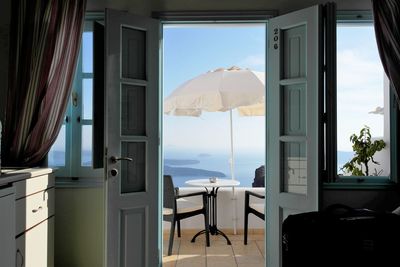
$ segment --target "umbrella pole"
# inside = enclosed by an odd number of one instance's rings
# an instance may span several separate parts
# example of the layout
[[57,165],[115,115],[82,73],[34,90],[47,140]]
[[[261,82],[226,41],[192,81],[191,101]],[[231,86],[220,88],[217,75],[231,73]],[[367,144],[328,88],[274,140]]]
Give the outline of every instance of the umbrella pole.
[[[233,124],[232,113],[232,109],[228,112],[230,112],[230,130],[231,154],[230,163],[231,179],[233,180],[235,179],[234,170],[234,158],[233,139]],[[236,210],[237,203],[236,202],[235,189],[236,188],[232,187],[232,191],[233,209],[233,224],[234,232],[235,236],[237,234],[237,230],[236,221],[237,221]]]

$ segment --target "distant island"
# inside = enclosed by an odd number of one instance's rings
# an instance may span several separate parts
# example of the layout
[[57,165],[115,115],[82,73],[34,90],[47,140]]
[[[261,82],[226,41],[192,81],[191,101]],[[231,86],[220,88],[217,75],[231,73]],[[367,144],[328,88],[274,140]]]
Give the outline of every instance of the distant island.
[[195,160],[177,159],[164,159],[164,164],[167,165],[172,165],[176,166],[187,165],[197,164],[201,162],[199,160]]
[[164,165],[164,174],[170,175],[173,176],[208,176],[223,177],[227,177],[224,173],[216,171],[212,171],[208,170],[200,169],[185,167],[173,167],[166,165]]
[[201,157],[209,157],[212,155],[210,154],[205,153],[201,153],[196,156]]

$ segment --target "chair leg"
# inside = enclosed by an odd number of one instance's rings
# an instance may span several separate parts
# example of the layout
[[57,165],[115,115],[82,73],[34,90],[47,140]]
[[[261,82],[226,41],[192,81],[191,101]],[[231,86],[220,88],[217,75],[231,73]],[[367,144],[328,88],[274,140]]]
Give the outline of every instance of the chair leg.
[[244,244],[247,245],[248,231],[248,218],[249,212],[248,214],[247,210],[245,210],[244,227]]
[[170,235],[169,239],[168,256],[170,256],[172,254],[172,250],[174,237],[175,225],[176,221],[174,219],[171,223]]
[[178,237],[181,237],[181,229],[180,220],[178,220],[177,223],[177,225]]

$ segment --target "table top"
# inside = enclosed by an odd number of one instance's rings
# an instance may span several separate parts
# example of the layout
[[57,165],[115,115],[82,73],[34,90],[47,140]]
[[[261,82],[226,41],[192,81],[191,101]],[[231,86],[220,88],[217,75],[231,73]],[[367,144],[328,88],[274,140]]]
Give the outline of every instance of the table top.
[[232,187],[240,185],[240,182],[236,180],[228,179],[222,179],[218,178],[217,177],[216,182],[211,183],[209,179],[199,179],[189,180],[185,182],[188,185],[202,187]]

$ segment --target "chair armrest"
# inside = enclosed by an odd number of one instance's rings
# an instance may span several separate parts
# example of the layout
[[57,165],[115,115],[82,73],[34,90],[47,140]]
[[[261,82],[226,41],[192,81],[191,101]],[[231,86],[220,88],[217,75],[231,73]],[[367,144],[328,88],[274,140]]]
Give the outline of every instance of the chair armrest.
[[205,191],[201,191],[203,192],[198,192],[185,194],[179,195],[174,197],[177,199],[185,197],[190,197],[194,196],[207,195],[207,192]]
[[247,198],[250,194],[251,195],[258,198],[265,199],[265,196],[251,191],[247,191],[246,189],[245,194]]

